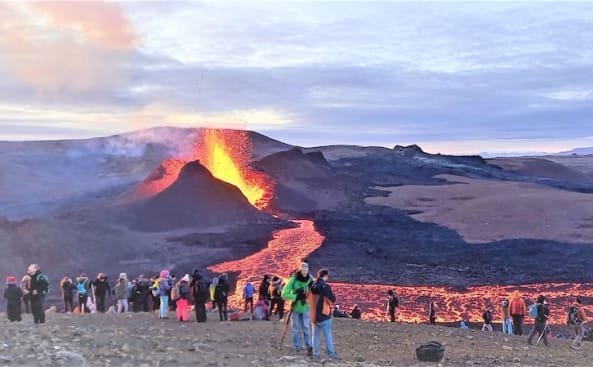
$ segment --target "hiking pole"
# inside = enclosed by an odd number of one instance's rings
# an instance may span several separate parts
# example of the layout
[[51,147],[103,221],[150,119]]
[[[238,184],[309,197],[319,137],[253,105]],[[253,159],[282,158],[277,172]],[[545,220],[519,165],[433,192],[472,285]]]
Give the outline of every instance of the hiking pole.
[[541,332],[535,345],[536,346],[538,345],[543,336],[547,331],[548,326],[546,325],[543,329],[543,331]]
[[280,341],[280,345],[279,349],[281,349],[283,344],[283,341],[288,329],[290,322],[291,317],[293,312],[295,302],[293,302],[289,311],[286,317],[285,324],[282,331]]

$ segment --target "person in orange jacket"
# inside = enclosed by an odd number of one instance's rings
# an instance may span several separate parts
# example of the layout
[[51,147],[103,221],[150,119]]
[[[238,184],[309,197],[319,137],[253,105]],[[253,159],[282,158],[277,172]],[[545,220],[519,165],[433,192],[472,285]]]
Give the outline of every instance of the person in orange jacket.
[[515,335],[522,335],[522,325],[524,316],[527,314],[527,308],[524,299],[520,295],[519,291],[515,290],[509,305],[509,309],[511,316],[513,320],[513,330]]

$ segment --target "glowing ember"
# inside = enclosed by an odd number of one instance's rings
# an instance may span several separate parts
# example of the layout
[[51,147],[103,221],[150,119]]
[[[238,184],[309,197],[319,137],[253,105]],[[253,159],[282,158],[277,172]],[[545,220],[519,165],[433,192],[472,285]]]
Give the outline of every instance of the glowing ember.
[[[385,320],[385,310],[388,289],[394,289],[400,300],[400,307],[398,311],[398,320],[406,322],[417,323],[428,321],[428,309],[430,301],[434,301],[438,307],[437,322],[459,322],[463,317],[473,322],[481,322],[481,316],[488,304],[492,304],[495,312],[495,322],[500,321],[500,304],[504,298],[510,298],[510,294],[518,289],[528,305],[541,294],[545,295],[551,305],[551,323],[562,324],[566,322],[566,310],[576,295],[593,298],[593,284],[538,284],[514,286],[484,286],[468,287],[466,292],[458,292],[448,287],[436,286],[398,286],[331,282],[342,309],[349,311],[354,304],[358,304],[363,313],[363,319],[372,320]],[[257,288],[264,274],[272,274],[285,277],[298,267],[299,261],[321,246],[324,237],[315,230],[313,222],[302,220],[296,222],[300,227],[276,231],[267,248],[242,260],[227,262],[210,267],[211,271],[219,273],[226,272],[240,272],[235,292],[229,298],[229,305],[242,309],[242,289],[247,281],[252,282]],[[532,323],[528,316],[525,322]]]
[[273,191],[273,185],[271,179],[261,173],[256,172],[250,169],[249,162],[252,146],[247,132],[240,130],[225,130],[205,129],[203,144],[198,147],[198,156],[201,162],[215,177],[238,187],[252,205],[261,210],[269,206]]

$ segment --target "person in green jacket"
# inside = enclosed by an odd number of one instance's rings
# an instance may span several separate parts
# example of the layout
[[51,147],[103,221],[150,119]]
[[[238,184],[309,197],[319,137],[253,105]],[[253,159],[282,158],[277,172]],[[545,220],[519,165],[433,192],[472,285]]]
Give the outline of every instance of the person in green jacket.
[[294,349],[298,352],[302,350],[300,334],[302,329],[304,337],[308,355],[312,357],[313,353],[310,325],[310,307],[307,301],[307,295],[312,284],[313,278],[309,273],[309,264],[303,261],[300,267],[290,278],[284,288],[281,295],[283,299],[288,300],[292,302],[292,332]]

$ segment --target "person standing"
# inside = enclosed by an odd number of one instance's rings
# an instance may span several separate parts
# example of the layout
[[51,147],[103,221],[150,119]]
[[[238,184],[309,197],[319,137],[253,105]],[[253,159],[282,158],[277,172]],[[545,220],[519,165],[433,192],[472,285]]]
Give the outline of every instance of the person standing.
[[70,312],[74,312],[73,301],[74,291],[76,287],[73,283],[71,277],[66,276],[61,280],[62,297],[64,308],[64,313]]
[[158,288],[157,293],[160,299],[159,316],[160,319],[168,319],[169,295],[172,287],[170,278],[170,274],[168,270],[162,270],[159,277],[158,284]]
[[117,300],[117,312],[120,313],[124,312],[128,312],[128,294],[129,294],[128,290],[129,282],[126,273],[120,273],[116,284],[114,288],[115,295]]
[[537,299],[535,303],[532,307],[535,307],[537,311],[537,316],[533,322],[533,329],[529,332],[529,336],[527,338],[527,344],[533,345],[531,342],[536,333],[541,336],[544,341],[544,344],[547,348],[548,344],[548,334],[546,331],[546,324],[550,315],[549,309],[544,307],[544,303],[546,302],[546,298],[541,294]]
[[502,302],[501,307],[501,314],[503,318],[502,323],[502,332],[509,335],[513,334],[513,327],[511,319],[511,317],[509,309],[509,303],[508,299],[504,299]]
[[209,283],[200,273],[198,269],[194,269],[191,281],[189,285],[192,290],[192,295],[195,303],[194,308],[196,316],[196,322],[207,322],[206,303],[209,299]]
[[89,280],[87,276],[82,272],[79,277],[76,278],[76,289],[77,287],[79,305],[80,313],[83,314],[88,311],[87,305],[89,286]]
[[399,301],[393,290],[388,290],[388,296],[389,296],[386,307],[386,317],[388,313],[390,317],[390,322],[395,322],[395,320],[396,308],[399,307]]
[[274,276],[270,285],[270,293],[271,299],[270,314],[274,313],[278,315],[280,320],[282,320],[284,316],[284,301],[281,295],[284,285],[282,279],[276,276]]
[[331,314],[336,298],[330,286],[327,282],[329,275],[328,269],[320,269],[317,275],[317,279],[313,284],[310,291],[313,295],[311,318],[314,325],[313,340],[313,359],[320,359],[320,341],[321,333],[323,333],[326,345],[326,351],[329,359],[336,360],[341,359],[336,352],[333,344],[332,327],[332,318]]
[[47,276],[42,273],[38,264],[30,264],[27,270],[28,275],[30,276],[29,289],[28,289],[30,296],[31,310],[35,324],[45,323],[44,300],[45,296],[49,291],[49,280]]
[[582,301],[578,296],[574,302],[569,308],[569,312],[567,324],[574,327],[575,333],[575,338],[571,346],[574,349],[582,349],[582,341],[584,337],[584,329],[583,325],[587,320],[582,303]]
[[105,304],[105,297],[109,294],[110,290],[110,286],[104,273],[100,272],[97,277],[92,283],[97,311],[103,313],[104,313],[106,309]]
[[256,290],[252,283],[251,282],[247,282],[243,289],[244,311],[245,312],[249,311],[248,310],[248,305],[250,314],[253,314],[253,310],[254,306],[253,302],[254,294]]
[[189,274],[185,274],[179,282],[178,281],[177,288],[179,291],[178,299],[176,301],[176,305],[177,319],[182,322],[189,322],[189,300],[191,291],[189,286],[190,278]]
[[220,321],[228,321],[228,315],[227,310],[228,298],[229,286],[226,278],[226,274],[222,274],[219,278],[218,284],[215,289],[215,298],[217,305],[220,317]]
[[8,276],[6,279],[6,287],[4,291],[4,297],[6,300],[6,311],[8,318],[10,322],[18,321],[22,321],[21,312],[21,307],[23,292],[20,287],[17,286],[17,278],[14,276]]
[[431,301],[429,307],[429,324],[431,325],[435,325],[436,323],[436,306],[434,302],[435,301]]
[[487,309],[482,315],[483,321],[482,331],[488,331],[492,332],[493,330],[492,326],[493,316],[492,308],[489,305]]
[[310,306],[307,300],[307,295],[310,287],[313,281],[312,277],[309,273],[309,264],[303,260],[298,270],[291,275],[282,292],[282,298],[292,302],[292,312],[291,321],[293,341],[294,348],[297,352],[301,351],[301,339],[300,334],[302,330],[308,355],[313,356],[313,350],[311,341],[310,320]]
[[30,280],[31,278],[29,274],[26,274],[22,277],[21,282],[21,286],[20,286],[23,293],[23,298],[22,298],[24,306],[24,311],[25,313],[29,313],[31,312],[30,301],[30,296],[29,292],[30,286]]
[[513,320],[513,330],[515,335],[522,335],[522,325],[524,316],[527,314],[527,308],[524,299],[520,295],[519,290],[514,290],[512,298],[509,305],[510,314]]

